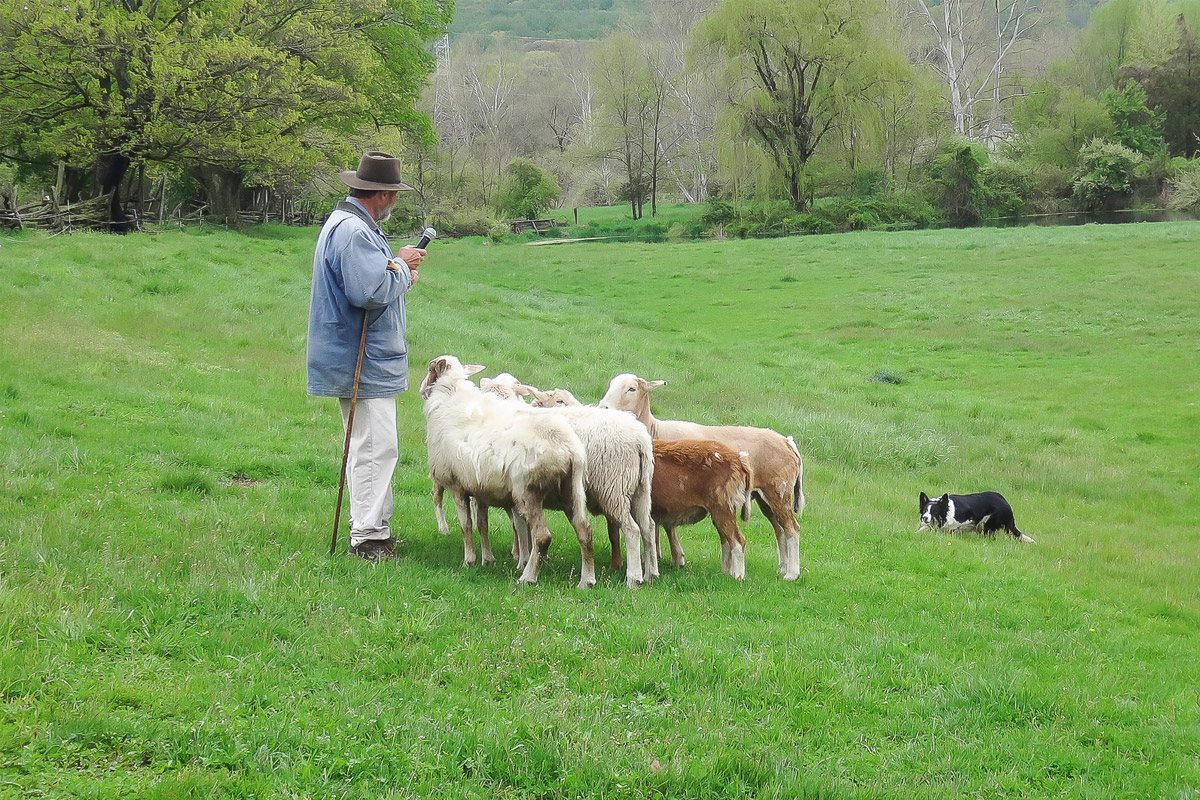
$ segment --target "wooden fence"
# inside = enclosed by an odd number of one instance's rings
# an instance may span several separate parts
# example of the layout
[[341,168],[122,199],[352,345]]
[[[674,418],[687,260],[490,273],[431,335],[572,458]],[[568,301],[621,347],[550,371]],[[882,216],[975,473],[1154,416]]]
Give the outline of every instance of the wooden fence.
[[[0,197],[0,229],[42,228],[62,232],[78,229],[136,231],[144,230],[147,224],[163,227],[172,225],[183,226],[211,224],[229,227],[224,216],[214,216],[207,205],[179,204],[169,210],[164,200],[165,192],[161,187],[158,195],[148,201],[128,204],[124,209],[126,221],[114,223],[109,219],[111,195],[101,196],[71,204],[61,204],[48,195],[37,201],[24,204],[9,196]],[[305,226],[317,224],[324,218],[324,214],[318,214],[315,205],[285,197],[272,197],[267,193],[255,196],[262,204],[261,208],[238,211],[238,221],[243,224],[262,224],[271,223]]]

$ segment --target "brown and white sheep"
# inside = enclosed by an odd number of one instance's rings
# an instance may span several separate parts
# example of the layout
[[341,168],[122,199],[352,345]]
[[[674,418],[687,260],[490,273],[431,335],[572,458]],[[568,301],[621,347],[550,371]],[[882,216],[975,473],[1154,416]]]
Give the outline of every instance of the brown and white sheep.
[[800,572],[798,524],[795,514],[802,513],[805,501],[802,486],[803,463],[793,438],[768,429],[743,426],[709,426],[687,421],[656,419],[650,411],[649,395],[652,390],[666,384],[664,380],[647,381],[635,375],[626,373],[613,378],[598,406],[632,412],[647,428],[654,439],[714,439],[739,452],[748,452],[752,486],[756,501],[774,529],[777,542],[778,569],[785,580],[797,580]]
[[717,441],[690,439],[666,440],[657,439],[652,441],[655,463],[651,497],[651,515],[656,525],[661,525],[667,533],[673,564],[683,565],[684,556],[675,531],[676,526],[693,524],[710,515],[721,541],[721,571],[740,581],[745,577],[745,539],[737,525],[739,510],[744,521],[750,517],[751,475],[746,452],[740,453]]

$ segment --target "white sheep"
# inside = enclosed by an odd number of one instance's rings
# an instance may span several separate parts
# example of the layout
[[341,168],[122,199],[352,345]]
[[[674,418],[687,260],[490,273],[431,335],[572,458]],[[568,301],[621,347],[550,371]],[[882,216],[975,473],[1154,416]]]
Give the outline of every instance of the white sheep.
[[587,462],[583,444],[564,420],[482,392],[468,378],[484,367],[464,364],[450,354],[433,359],[420,387],[427,424],[426,438],[432,480],[452,493],[464,535],[464,554],[473,551],[469,498],[474,497],[480,505],[513,508],[528,528],[529,551],[519,583],[534,584],[552,538],[543,513],[548,501],[563,506],[579,540],[582,558],[580,588],[589,588],[595,584],[591,526],[586,513],[584,484]]
[[[502,373],[492,378],[481,378],[480,389],[486,393],[491,393],[508,400],[518,400],[514,387],[520,383],[515,377],[508,373]],[[475,502],[473,508],[475,527],[480,536],[482,564],[487,565],[495,562],[490,546],[487,507]],[[432,485],[431,492],[438,532],[444,535],[449,535],[449,528],[443,505],[444,487],[430,476]],[[520,558],[519,539],[515,534],[512,541],[511,555],[519,566],[524,566]],[[475,555],[473,546],[465,553],[464,566],[475,566]],[[518,524],[513,518],[513,511],[508,508],[507,512],[513,523],[515,533],[518,529]]]
[[653,444],[646,428],[630,415],[619,411],[582,406],[571,397],[573,404],[555,404],[550,395],[532,387],[519,384],[514,387],[518,395],[532,397],[533,405],[564,418],[583,442],[588,461],[585,483],[589,510],[606,518],[611,550],[611,565],[615,570],[621,567],[620,532],[624,533],[626,549],[626,582],[630,588],[659,575],[657,553],[654,547],[654,528],[651,516],[651,496],[654,467]]
[[709,426],[687,421],[655,419],[650,410],[649,392],[667,383],[661,380],[647,381],[635,375],[626,373],[613,378],[598,406],[632,412],[647,428],[654,440],[711,439],[727,445],[737,452],[748,452],[752,486],[757,502],[774,529],[777,541],[778,569],[785,580],[796,580],[800,573],[798,525],[795,514],[801,514],[805,503],[802,485],[803,463],[793,438],[768,429],[743,426]]

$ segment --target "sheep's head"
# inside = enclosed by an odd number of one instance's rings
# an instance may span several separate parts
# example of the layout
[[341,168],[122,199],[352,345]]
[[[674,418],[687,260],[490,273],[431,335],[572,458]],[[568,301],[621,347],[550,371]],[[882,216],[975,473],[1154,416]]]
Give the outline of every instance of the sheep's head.
[[519,384],[516,388],[517,393],[523,396],[528,396],[532,398],[532,406],[546,408],[579,406],[583,405],[567,389],[554,389],[547,391],[542,391],[534,387]]
[[633,374],[625,373],[613,378],[606,393],[598,404],[600,408],[608,408],[627,411],[637,414],[641,414],[643,410],[648,411],[649,407],[648,395],[650,391],[666,384],[666,380],[647,381]]
[[481,371],[486,368],[481,365],[465,365],[456,357],[452,355],[442,355],[430,361],[428,372],[420,384],[419,393],[422,398],[428,399],[437,384],[448,386],[459,381],[466,380],[472,375]]
[[517,400],[520,393],[516,390],[521,384],[514,376],[508,373],[501,373],[493,378],[481,378],[479,387],[485,392],[494,394],[506,400]]

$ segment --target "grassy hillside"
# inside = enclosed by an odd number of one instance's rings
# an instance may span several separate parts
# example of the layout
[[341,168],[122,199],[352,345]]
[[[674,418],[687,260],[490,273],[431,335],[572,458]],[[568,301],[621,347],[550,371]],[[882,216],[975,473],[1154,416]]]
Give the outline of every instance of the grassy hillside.
[[502,30],[512,36],[580,39],[599,39],[612,32],[623,21],[635,21],[642,12],[642,0],[515,0],[456,0],[454,20],[451,27],[453,33],[491,34]]
[[[429,358],[447,352],[594,401],[619,371],[669,381],[654,396],[658,416],[768,426],[796,436],[806,460],[801,581],[778,580],[771,528],[757,512],[749,524],[745,583],[720,575],[718,538],[707,521],[682,531],[689,564],[632,593],[603,565],[596,590],[576,591],[579,550],[561,516],[539,587],[517,588],[511,564],[464,570],[459,536],[438,536],[430,509],[419,398],[403,394],[396,520],[402,560],[377,566],[327,553],[342,438],[333,402],[304,397],[304,339],[313,230],[264,229],[248,237],[219,232],[0,238],[0,797],[950,798],[1194,798],[1200,790],[1200,543],[1196,523],[1200,223],[918,232],[661,245],[593,244],[534,247],[435,242],[409,306],[414,385]],[[1003,491],[1035,545],[915,532],[918,491]],[[506,553],[510,533],[495,515],[493,547]]]

